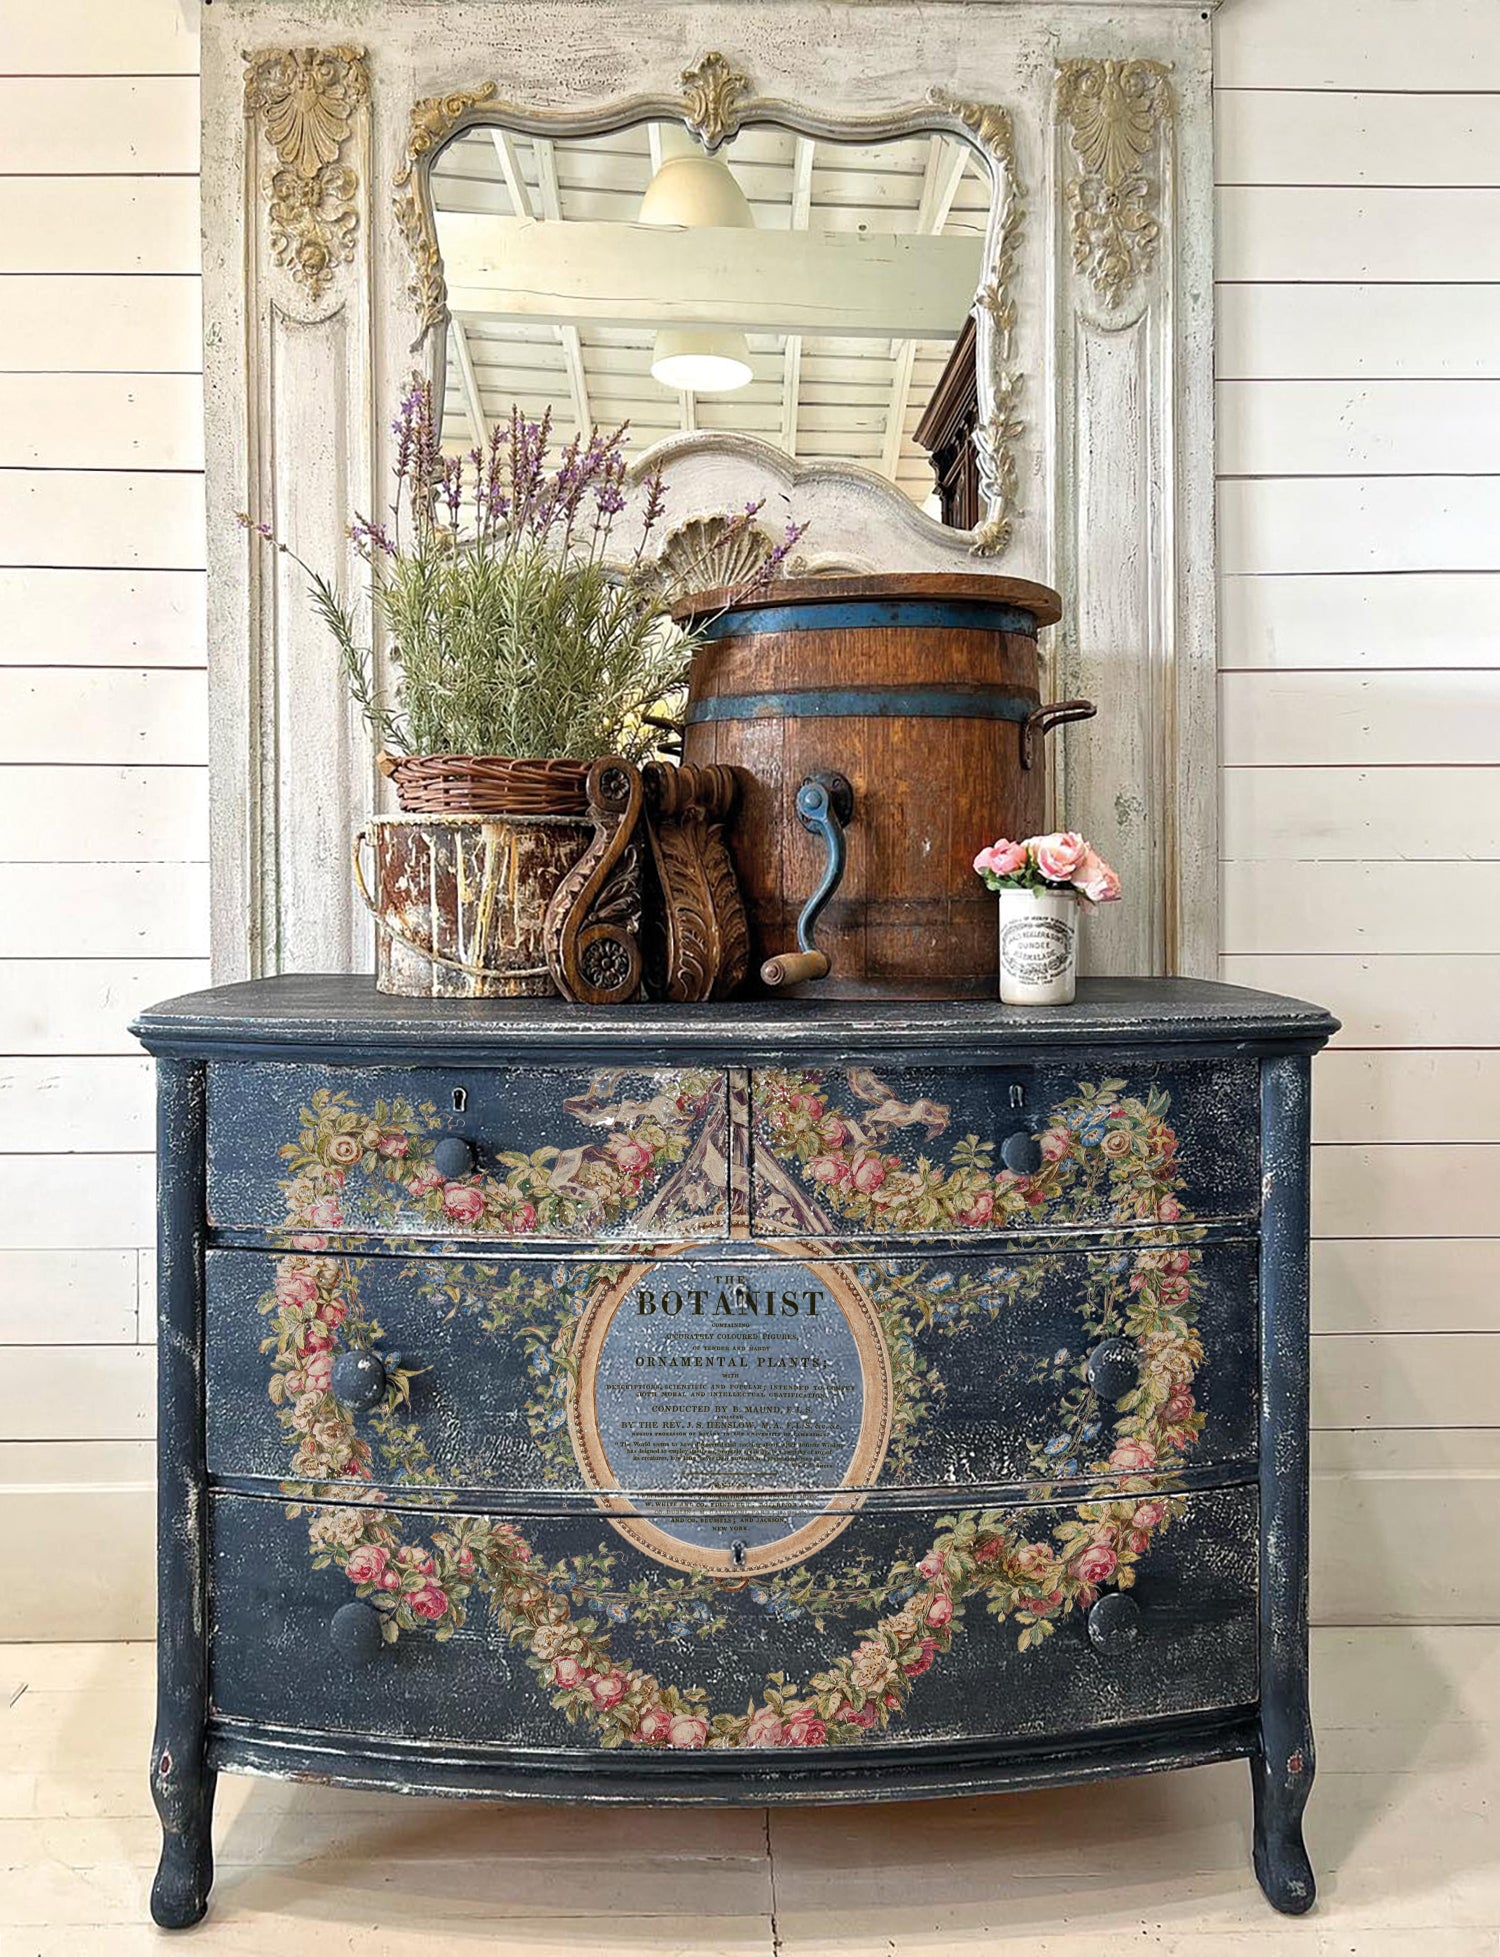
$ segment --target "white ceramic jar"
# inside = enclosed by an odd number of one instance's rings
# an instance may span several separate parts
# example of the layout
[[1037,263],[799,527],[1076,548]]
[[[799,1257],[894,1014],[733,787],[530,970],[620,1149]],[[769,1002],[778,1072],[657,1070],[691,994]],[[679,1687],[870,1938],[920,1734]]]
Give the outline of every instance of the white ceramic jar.
[[1075,998],[1079,899],[1072,890],[1000,890],[999,895],[999,996],[1003,1003],[1030,1006],[1070,1004]]

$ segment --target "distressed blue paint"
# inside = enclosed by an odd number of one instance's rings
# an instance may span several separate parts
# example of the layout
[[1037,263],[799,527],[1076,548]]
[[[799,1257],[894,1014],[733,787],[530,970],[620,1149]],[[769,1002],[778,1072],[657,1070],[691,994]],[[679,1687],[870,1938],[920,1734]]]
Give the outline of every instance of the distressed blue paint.
[[1038,628],[1034,614],[1009,602],[962,601],[814,602],[726,611],[698,629],[706,640],[728,638],[746,630],[761,634],[812,631],[876,629],[967,630],[1035,638]]
[[860,718],[882,717],[1002,720],[1023,723],[1038,710],[1035,698],[1007,695],[990,688],[866,686],[723,695],[699,700],[687,709],[687,723],[768,719]]

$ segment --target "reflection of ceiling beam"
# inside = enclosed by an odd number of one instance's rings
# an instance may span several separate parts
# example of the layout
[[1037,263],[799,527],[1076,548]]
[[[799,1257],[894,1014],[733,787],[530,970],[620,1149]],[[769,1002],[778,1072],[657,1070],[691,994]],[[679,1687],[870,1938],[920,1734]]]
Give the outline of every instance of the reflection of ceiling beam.
[[477,377],[463,324],[456,316],[449,321],[464,399],[476,446],[484,449],[488,436],[488,425]]
[[566,324],[735,325],[745,330],[908,339],[952,339],[973,303],[981,266],[982,242],[976,237],[928,237],[850,232],[773,232],[711,227],[675,228],[603,222],[538,223],[477,213],[439,213],[438,226],[451,306],[455,311]]
[[[576,325],[562,324],[559,328],[559,337],[563,351],[575,424],[580,433],[586,435],[592,424],[581,336]],[[549,138],[533,137],[533,146],[538,168],[538,192],[543,220],[555,224],[561,220],[561,202],[557,174],[555,149]]]
[[523,218],[534,215],[530,199],[529,190],[522,172],[515,142],[510,132],[492,125],[490,132],[514,214]]
[[[784,356],[781,446],[788,455],[795,455],[796,448],[802,336],[793,332],[786,336]],[[790,229],[805,232],[809,222],[815,143],[810,139],[798,136],[795,145],[790,213]]]
[[[917,236],[940,236],[951,212],[958,188],[972,154],[966,144],[935,135],[930,141],[915,229]],[[905,438],[905,425],[916,347],[909,337],[893,345],[892,391],[884,438],[881,472],[890,481],[895,481]]]
[[696,412],[696,396],[690,391],[684,391],[679,394],[679,417],[681,433],[694,433],[697,429]]

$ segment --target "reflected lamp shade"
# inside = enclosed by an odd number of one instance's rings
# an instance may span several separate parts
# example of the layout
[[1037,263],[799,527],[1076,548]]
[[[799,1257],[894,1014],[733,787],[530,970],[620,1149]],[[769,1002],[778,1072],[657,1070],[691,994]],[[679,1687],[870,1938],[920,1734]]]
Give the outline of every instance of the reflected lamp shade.
[[[639,214],[642,223],[683,228],[754,228],[754,217],[746,197],[725,163],[694,146],[687,152],[667,155],[646,189]],[[656,336],[651,359],[651,376],[661,384],[678,392],[730,392],[749,383],[753,377],[745,333],[731,326],[664,327]]]
[[746,335],[736,329],[719,327],[664,328],[655,335],[651,364],[651,374],[660,384],[680,392],[728,392],[748,384],[753,377]]

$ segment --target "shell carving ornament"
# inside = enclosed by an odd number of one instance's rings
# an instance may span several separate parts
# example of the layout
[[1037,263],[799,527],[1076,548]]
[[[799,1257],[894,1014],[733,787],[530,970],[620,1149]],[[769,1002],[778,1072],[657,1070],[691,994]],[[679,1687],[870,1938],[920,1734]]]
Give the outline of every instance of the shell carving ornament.
[[368,101],[369,87],[363,47],[351,45],[325,49],[309,47],[264,50],[246,56],[245,112],[259,126],[277,159],[267,184],[272,257],[317,301],[325,295],[338,265],[352,262],[358,235],[359,172],[344,160],[358,110]]
[[1161,157],[1153,171],[1148,160],[1171,116],[1172,93],[1166,64],[1153,60],[1076,58],[1058,64],[1057,103],[1079,171],[1066,181],[1065,195],[1070,218],[1074,270],[1088,277],[1101,302],[1112,308],[1120,306],[1153,265],[1162,227]]
[[[1204,1424],[1195,1402],[1200,1235],[1179,1203],[1184,1182],[1165,1092],[1133,1093],[1123,1078],[1084,1082],[1052,1112],[1034,1175],[995,1168],[993,1145],[968,1136],[941,1162],[857,1142],[850,1084],[812,1071],[759,1075],[762,1148],[823,1213],[876,1231],[898,1219],[940,1232],[1062,1222],[1106,1196],[1111,1223],[1156,1226],[1152,1246],[1089,1255],[1078,1301],[1084,1335],[1128,1334],[1142,1355],[1137,1385],[1112,1406],[1101,1406],[1074,1356],[1056,1355],[1057,1433],[1033,1454],[1038,1474],[1088,1476],[1092,1492],[1046,1536],[1028,1536],[1016,1510],[965,1510],[940,1518],[932,1540],[909,1544],[883,1569],[859,1557],[822,1576],[811,1562],[746,1585],[701,1573],[619,1581],[611,1548],[547,1564],[514,1522],[459,1513],[421,1541],[381,1488],[438,1484],[411,1406],[412,1370],[394,1362],[384,1403],[358,1422],[330,1391],[338,1351],[381,1343],[381,1330],[361,1306],[354,1264],[330,1251],[349,1177],[388,1191],[392,1207],[424,1206],[444,1237],[483,1228],[522,1240],[563,1222],[606,1225],[649,1197],[669,1232],[674,1188],[698,1172],[716,1090],[714,1075],[652,1076],[649,1099],[632,1099],[627,1075],[601,1075],[579,1101],[609,1134],[601,1146],[501,1151],[493,1170],[446,1183],[431,1163],[441,1118],[400,1100],[361,1108],[347,1093],[318,1091],[282,1152],[289,1245],[260,1308],[268,1319],[269,1390],[288,1445],[288,1515],[307,1517],[314,1567],[336,1567],[379,1614],[386,1642],[419,1633],[443,1642],[480,1606],[523,1657],[540,1695],[602,1748],[817,1748],[868,1743],[890,1730],[978,1612],[1011,1626],[1024,1651],[1110,1586],[1126,1588],[1181,1504],[1154,1479],[1180,1468]],[[580,1264],[505,1276],[468,1264],[469,1291],[430,1261],[420,1289],[436,1311],[472,1310],[488,1335],[521,1344],[534,1388],[525,1412],[543,1478],[577,1485],[568,1432],[579,1327],[598,1286],[618,1280],[618,1267]],[[934,1367],[914,1356],[915,1333],[951,1331],[982,1310],[998,1318],[1028,1281],[1026,1263],[1001,1280],[931,1280],[872,1261],[857,1270],[879,1311],[896,1393],[888,1476],[943,1387]],[[854,1621],[808,1678],[771,1675],[745,1707],[715,1705],[703,1684],[665,1682],[644,1662],[643,1645],[721,1637],[736,1611],[759,1610],[824,1626]]]

